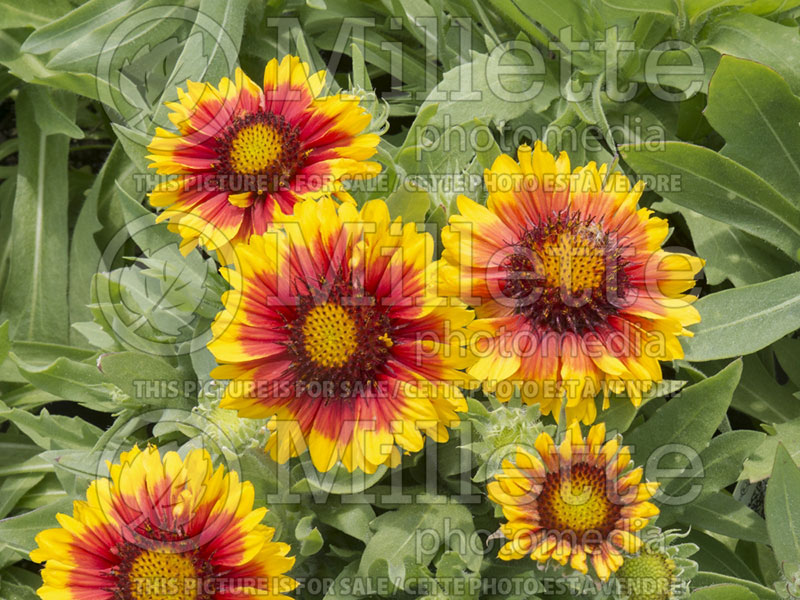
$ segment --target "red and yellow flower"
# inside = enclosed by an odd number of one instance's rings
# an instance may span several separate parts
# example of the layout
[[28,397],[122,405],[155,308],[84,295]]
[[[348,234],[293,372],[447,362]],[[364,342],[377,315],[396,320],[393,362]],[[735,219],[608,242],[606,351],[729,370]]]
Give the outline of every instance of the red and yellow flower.
[[178,89],[178,101],[166,104],[173,111],[169,116],[178,132],[171,132],[159,127],[149,147],[151,164],[159,174],[176,176],[156,187],[150,195],[151,205],[165,208],[158,220],[169,220],[170,228],[182,236],[181,250],[186,254],[199,243],[211,249],[223,249],[249,239],[251,235],[264,233],[279,210],[290,215],[297,201],[337,192],[350,199],[341,185],[345,179],[372,177],[380,171],[380,164],[366,161],[375,153],[380,136],[365,132],[372,119],[354,95],[343,93],[321,97],[325,84],[325,72],[310,73],[309,66],[295,56],[286,56],[280,62],[274,58],[266,66],[262,88],[240,70],[236,70],[234,82],[224,77],[217,88],[208,83],[187,82],[187,91]]
[[488,487],[489,499],[501,506],[507,521],[500,529],[509,541],[500,549],[499,558],[506,560],[518,559],[527,555],[540,562],[553,560],[586,574],[590,562],[598,578],[605,580],[623,564],[622,551],[632,554],[638,552],[642,544],[638,534],[659,511],[649,500],[657,491],[658,483],[641,483],[643,473],[641,468],[629,469],[630,453],[627,447],[620,447],[619,438],[605,441],[606,429],[604,424],[594,425],[584,440],[577,422],[568,427],[564,441],[557,447],[549,433],[541,433],[535,443],[535,454],[519,447],[513,460],[504,460],[502,471]]
[[685,327],[700,321],[689,291],[704,261],[686,254],[666,252],[661,247],[668,234],[668,222],[651,216],[652,211],[637,207],[644,183],[631,186],[625,175],[591,163],[572,172],[566,152],[555,159],[539,141],[534,148],[520,146],[517,162],[507,155],[500,156],[484,174],[489,193],[486,207],[462,195],[458,200],[459,214],[453,215],[443,233],[445,267],[441,269],[443,289],[475,306],[477,318],[471,326],[477,360],[468,372],[505,401],[517,390],[526,403],[540,403],[542,412],[559,418],[563,399],[568,420],[591,424],[596,418],[595,396],[602,390],[607,408],[609,392],[626,393],[637,406],[643,393],[663,377],[659,361],[678,359],[684,356],[678,336],[692,334]]
[[223,296],[225,307],[211,328],[215,338],[208,347],[221,365],[211,375],[231,380],[221,406],[238,410],[240,417],[269,418],[274,431],[267,448],[280,463],[308,449],[315,468],[326,472],[340,460],[346,468],[373,472],[380,464],[396,465],[403,451],[415,452],[423,448],[423,433],[440,442],[448,439],[447,425],[458,421],[458,412],[467,408],[458,384],[465,376],[457,370],[468,365],[463,327],[472,319],[472,312],[457,303],[435,295],[437,263],[432,262],[433,240],[429,234],[417,232],[415,224],[391,220],[386,204],[382,200],[368,201],[360,211],[347,202],[338,207],[331,199],[298,203],[292,216],[282,217],[278,228],[237,247],[238,269],[222,269],[234,289]]
[[109,464],[110,478],[99,478],[89,485],[86,501],[74,501],[73,515],[57,514],[60,527],[43,531],[36,536],[37,548],[30,554],[33,561],[46,563],[42,571],[43,585],[37,592],[43,600],[242,600],[254,597],[279,600],[296,587],[296,581],[284,574],[294,565],[287,544],[272,541],[274,530],[261,524],[267,508],[253,508],[254,492],[252,484],[240,481],[236,472],[227,472],[221,465],[215,469],[207,452],[201,449],[191,450],[183,460],[176,452],[167,452],[162,459],[157,448],[150,446],[142,451],[136,448],[122,454],[120,464]]

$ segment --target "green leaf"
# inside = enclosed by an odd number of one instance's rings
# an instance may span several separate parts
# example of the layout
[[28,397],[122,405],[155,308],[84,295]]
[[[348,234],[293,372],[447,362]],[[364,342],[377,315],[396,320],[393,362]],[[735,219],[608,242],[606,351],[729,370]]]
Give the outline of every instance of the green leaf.
[[77,362],[65,357],[58,358],[51,363],[40,366],[24,362],[15,355],[11,356],[24,378],[37,387],[57,397],[79,402],[97,410],[113,410],[119,407],[112,401],[113,395],[113,387],[109,383],[107,378],[93,365]]
[[10,420],[37,445],[46,450],[57,448],[92,448],[102,434],[102,430],[78,417],[69,417],[61,415],[50,415],[46,409],[42,409],[39,415],[34,415],[26,411],[18,409],[10,409],[0,401],[0,418]]
[[761,543],[767,538],[767,528],[765,520],[751,509],[728,494],[723,492],[718,492],[710,495],[704,499],[688,506],[681,516],[681,522],[707,531],[738,539]]
[[322,547],[324,543],[323,539],[317,527],[312,527],[314,515],[308,515],[299,520],[295,530],[295,537],[300,543],[299,552],[301,556],[310,556],[317,553]]
[[759,600],[778,600],[778,597],[774,590],[770,589],[758,584],[737,578],[715,573],[703,572],[699,572],[692,580],[692,584],[697,587],[712,586],[720,584],[740,586],[744,587],[753,593]]
[[772,245],[737,228],[695,212],[685,207],[681,212],[689,228],[696,253],[705,260],[704,274],[709,285],[717,285],[727,279],[738,287],[770,280],[794,272],[798,264]]
[[[690,447],[699,454],[708,444],[725,415],[741,375],[742,367],[741,361],[735,361],[715,375],[683,389],[679,395],[669,401],[654,414],[649,420],[626,435],[625,443],[630,446],[638,464],[645,464],[650,456],[659,449],[670,444],[679,444]],[[658,463],[659,468],[664,469],[687,467],[687,457],[673,452],[664,455]],[[667,485],[668,480],[662,480],[662,485]]]
[[0,518],[4,518],[12,511],[16,504],[27,492],[41,481],[45,475],[44,473],[33,473],[31,474],[23,474],[11,477],[6,477],[0,485]]
[[800,98],[794,95],[787,84],[775,71],[755,62],[724,56],[710,84],[708,102],[705,114],[709,122],[727,141],[721,153],[757,173],[794,204],[800,206],[800,157],[796,154],[800,145]]
[[18,179],[11,236],[10,267],[3,293],[0,320],[7,318],[11,321],[11,339],[67,342],[69,337],[69,324],[68,307],[66,303],[68,262],[68,226],[67,217],[68,199],[67,168],[69,139],[63,135],[49,135],[37,124],[34,105],[36,93],[26,86],[21,91],[16,103],[20,143]]
[[43,530],[58,526],[55,516],[59,513],[72,514],[72,500],[62,499],[41,508],[10,518],[0,520],[0,548],[8,548],[26,556],[36,547],[34,537]]
[[21,48],[23,52],[34,54],[43,54],[56,50],[62,49],[68,45],[83,38],[90,32],[105,24],[113,22],[127,15],[137,6],[143,4],[145,0],[92,0],[70,11],[59,11],[55,16],[60,17],[39,27],[26,39]]
[[39,86],[33,86],[29,89],[37,123],[44,135],[62,134],[74,139],[81,139],[85,137],[84,132],[75,124],[75,113],[76,105],[75,98],[71,93]]
[[[90,290],[92,278],[100,265],[102,255],[95,237],[102,227],[98,214],[101,203],[109,202],[109,198],[116,190],[115,181],[128,177],[135,170],[119,144],[115,144],[101,170],[88,192],[77,218],[71,241],[69,267],[69,301],[70,319],[74,329],[76,322],[92,320],[92,314],[87,305],[91,302]],[[73,342],[77,337],[72,335]]]
[[778,561],[788,563],[800,563],[800,500],[800,470],[784,447],[780,444],[777,450],[773,472],[767,487],[765,503],[765,509],[769,539]]
[[[742,377],[735,393],[731,406],[735,409],[766,423],[781,423],[800,416],[800,399],[794,396],[792,384],[782,385],[778,384],[774,375],[768,371],[758,355],[750,355],[743,358],[744,367]],[[767,469],[773,464],[771,456]]]
[[[724,433],[712,439],[708,446],[701,452],[699,457],[704,471],[694,477],[691,468],[682,476],[676,478],[668,485],[663,487],[663,494],[668,497],[679,497],[689,493],[693,494],[697,493],[696,499],[701,499],[736,482],[742,472],[744,462],[766,436],[763,432],[743,430],[737,430]],[[662,519],[675,511],[680,513],[684,507],[665,506],[662,511]],[[661,520],[663,526],[665,520]]]
[[195,381],[193,377],[180,371],[171,365],[163,358],[133,351],[104,354],[99,360],[99,367],[108,380],[133,399],[143,404],[176,407],[182,403],[191,409],[191,404],[186,402],[188,390],[197,386],[188,387],[186,382]]
[[737,13],[718,20],[711,24],[703,44],[723,54],[755,61],[771,68],[778,72],[796,93],[800,93],[800,39],[797,26],[786,26],[751,14]]
[[698,563],[700,570],[711,571],[735,577],[745,577],[751,581],[758,582],[758,578],[741,558],[723,543],[711,536],[703,533],[698,530],[691,530],[682,541],[695,543],[699,551],[691,556],[692,560]]
[[800,271],[767,282],[726,290],[701,298],[695,304],[703,320],[692,328],[695,336],[684,341],[685,357],[692,362],[726,358],[753,353],[776,341],[800,327]]
[[425,216],[431,205],[431,200],[429,192],[425,190],[417,188],[412,182],[406,182],[390,194],[386,199],[386,203],[388,207],[392,218],[402,217],[404,223],[411,222],[424,222]]
[[416,504],[403,506],[397,510],[384,513],[370,524],[375,533],[366,546],[359,565],[359,575],[375,577],[389,577],[392,582],[405,580],[407,562],[424,566],[430,564],[442,545],[460,552],[471,569],[476,571],[482,559],[482,552],[476,552],[474,538],[475,532],[470,509],[444,497],[432,496],[419,496]]
[[45,2],[38,2],[20,3],[13,0],[0,0],[0,29],[8,29],[26,27],[35,28],[45,25],[71,9],[70,3],[66,0],[49,0]]
[[735,584],[721,584],[695,590],[690,596],[690,600],[758,600],[758,596],[743,586]]
[[5,581],[0,581],[0,596],[8,600],[37,600],[39,597],[35,591],[30,587]]
[[662,149],[654,152],[646,146],[623,145],[618,148],[626,162],[641,176],[666,176],[675,182],[670,189],[658,189],[659,194],[673,202],[717,220],[730,224],[773,244],[793,258],[800,245],[800,211],[757,174],[734,161],[710,149],[681,142],[665,142]]
[[370,522],[376,518],[374,510],[364,497],[356,495],[348,498],[351,503],[343,503],[339,497],[333,496],[324,503],[315,506],[315,511],[320,521],[345,533],[365,543],[369,541],[372,536],[372,532],[370,528]]

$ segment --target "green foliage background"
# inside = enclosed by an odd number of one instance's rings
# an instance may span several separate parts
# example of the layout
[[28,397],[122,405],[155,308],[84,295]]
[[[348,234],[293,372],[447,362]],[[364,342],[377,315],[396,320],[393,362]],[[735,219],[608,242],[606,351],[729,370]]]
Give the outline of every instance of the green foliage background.
[[[670,217],[673,245],[692,249],[707,261],[695,337],[685,342],[686,359],[665,367],[668,379],[637,411],[625,398],[616,398],[602,418],[634,447],[637,463],[668,443],[691,446],[703,460],[702,475],[677,455],[665,455],[658,466],[675,470],[661,485],[673,495],[697,483],[702,491],[690,504],[663,507],[658,526],[688,529],[699,568],[692,599],[748,600],[786,597],[786,580],[800,565],[800,273],[800,0],[526,0],[377,0],[251,0],[107,0],[0,3],[0,519],[0,599],[30,600],[41,583],[36,566],[26,560],[37,532],[53,525],[101,470],[105,451],[120,440],[183,446],[214,438],[219,456],[242,471],[272,508],[268,518],[299,559],[293,576],[422,578],[432,582],[429,598],[455,598],[439,580],[544,576],[530,560],[503,564],[493,558],[498,546],[462,552],[443,544],[416,562],[411,530],[495,531],[498,520],[472,475],[479,465],[459,435],[436,450],[437,480],[425,481],[425,456],[407,458],[397,476],[426,502],[399,505],[387,492],[394,475],[315,477],[302,458],[279,469],[257,447],[263,423],[242,424],[214,406],[214,389],[193,393],[191,384],[146,395],[135,382],[144,374],[156,381],[206,382],[214,362],[201,337],[218,310],[223,284],[212,261],[195,252],[185,261],[144,202],[145,145],[166,115],[163,103],[185,79],[216,81],[238,63],[257,81],[266,61],[290,51],[335,74],[332,87],[358,90],[384,137],[377,157],[385,166],[382,192],[354,191],[357,201],[383,195],[394,214],[440,228],[453,209],[456,192],[445,187],[441,174],[463,174],[473,198],[485,197],[479,177],[501,151],[503,127],[533,126],[554,150],[569,149],[573,164],[616,161],[628,175],[679,176],[680,186],[647,193],[642,203]],[[505,88],[517,92],[539,83],[541,90],[530,102],[510,101],[492,93],[492,50],[515,41],[534,42],[546,56],[544,74],[532,74],[520,52],[504,56]],[[580,42],[603,40],[609,27],[634,45],[618,66],[621,88],[636,82],[639,91],[625,103],[606,95],[604,60],[598,52],[578,52]],[[670,39],[695,48],[705,65],[700,75],[673,75],[659,81],[677,96],[668,102],[652,92],[646,60],[655,47],[662,64],[682,64],[684,52],[660,45]],[[433,128],[493,131],[495,142],[448,151],[428,134]],[[141,33],[110,45],[119,27],[141,17]],[[443,94],[467,78],[482,99]],[[569,101],[563,84],[591,84],[586,100]],[[664,142],[655,152],[641,136],[650,127],[663,132]],[[585,133],[593,149],[568,147],[568,131]],[[344,41],[337,37],[344,18],[356,26]],[[486,400],[472,399],[472,414],[485,412]],[[420,178],[414,190],[397,186],[412,175]],[[354,590],[349,596],[327,594],[327,600],[368,597]],[[460,502],[464,483],[478,503]],[[697,76],[703,83],[696,92],[682,93]],[[575,70],[564,79],[562,61],[569,58]],[[403,66],[401,81],[391,75],[398,60]],[[122,231],[123,243],[108,257]]]

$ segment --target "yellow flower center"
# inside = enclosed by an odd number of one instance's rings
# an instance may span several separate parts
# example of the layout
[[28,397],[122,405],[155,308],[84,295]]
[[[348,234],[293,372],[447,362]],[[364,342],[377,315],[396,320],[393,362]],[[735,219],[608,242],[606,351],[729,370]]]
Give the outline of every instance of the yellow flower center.
[[134,559],[128,574],[129,589],[134,600],[196,600],[198,596],[198,588],[199,578],[194,564],[190,557],[184,554],[165,551],[161,552],[146,550]]
[[310,310],[307,315],[303,324],[302,329],[305,350],[313,362],[323,367],[340,367],[346,364],[357,348],[357,327],[355,322],[345,309],[336,303],[325,303]]
[[601,233],[599,227],[590,225],[577,232],[564,232],[544,242],[539,253],[544,271],[545,284],[552,288],[565,289],[577,294],[587,290],[593,290],[603,283],[605,272],[605,255],[602,247],[596,240]]
[[256,122],[240,129],[230,143],[229,157],[232,167],[240,174],[255,175],[265,172],[277,161],[282,157],[282,149],[283,135],[269,123]]
[[534,327],[561,332],[570,331],[579,334],[606,325],[609,316],[617,314],[620,303],[630,288],[629,277],[625,269],[627,263],[624,253],[625,248],[618,243],[615,231],[607,231],[602,222],[565,210],[525,231],[503,263],[507,276],[501,283],[501,290],[506,297],[516,300],[515,310],[528,318]]
[[579,463],[572,466],[572,471],[548,474],[538,499],[538,508],[542,526],[546,531],[573,532],[579,540],[587,533],[597,533],[605,537],[612,531],[619,516],[620,508],[608,498],[606,486],[607,482],[604,470],[584,463]]
[[630,558],[626,558],[621,567],[617,572],[617,576],[620,586],[621,597],[631,600],[669,600],[671,596],[671,587],[674,578],[675,564],[667,555],[646,548],[641,554]]

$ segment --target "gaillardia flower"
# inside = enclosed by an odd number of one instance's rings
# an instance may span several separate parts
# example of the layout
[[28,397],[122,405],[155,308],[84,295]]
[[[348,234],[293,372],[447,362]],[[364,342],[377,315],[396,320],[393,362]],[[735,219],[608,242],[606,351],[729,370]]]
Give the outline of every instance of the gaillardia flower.
[[365,161],[375,154],[379,135],[364,132],[372,119],[355,96],[344,93],[321,97],[325,82],[324,70],[310,75],[309,66],[293,56],[286,56],[280,62],[274,58],[266,66],[262,89],[237,68],[234,81],[224,77],[217,88],[207,83],[187,82],[188,91],[178,90],[179,101],[166,104],[173,111],[169,116],[178,133],[158,128],[149,147],[151,164],[160,174],[177,176],[158,185],[149,196],[152,206],[167,208],[157,218],[170,221],[170,228],[183,238],[181,249],[185,254],[200,243],[211,249],[223,249],[265,232],[279,210],[290,215],[296,202],[342,190],[342,181],[349,178],[372,177],[380,171],[380,164]]
[[604,581],[623,564],[622,552],[635,553],[641,548],[641,540],[637,535],[659,511],[649,500],[656,492],[658,483],[641,483],[643,473],[641,468],[629,469],[630,453],[616,438],[605,442],[606,429],[604,423],[593,426],[584,441],[577,421],[567,429],[565,438],[557,448],[549,433],[541,433],[534,444],[537,456],[521,448],[517,450],[514,461],[504,460],[502,471],[488,487],[489,498],[500,506],[507,521],[500,529],[509,541],[502,547],[498,556],[505,560],[518,559],[528,554],[532,559],[544,562],[551,559],[586,574],[590,561],[597,576]]
[[566,399],[566,418],[591,424],[596,416],[594,398],[602,389],[607,407],[609,392],[627,392],[634,404],[641,403],[641,394],[662,377],[659,361],[683,357],[678,335],[692,335],[685,327],[700,320],[685,291],[693,287],[695,274],[702,268],[702,261],[692,256],[663,251],[660,246],[669,233],[666,220],[651,217],[651,210],[636,207],[644,184],[630,185],[626,177],[590,163],[571,172],[568,155],[562,152],[557,161],[539,141],[534,148],[520,146],[517,161],[502,154],[484,174],[489,194],[486,207],[462,196],[457,200],[460,213],[452,216],[442,235],[445,248],[443,258],[449,265],[440,270],[444,290],[475,306],[477,319],[472,323],[474,349],[479,358],[468,372],[504,401],[518,388],[525,403],[540,403],[542,412],[559,417],[562,399]]
[[201,449],[191,450],[184,460],[175,452],[167,452],[162,459],[157,448],[150,446],[141,452],[137,447],[121,455],[120,464],[109,464],[110,478],[99,478],[89,485],[86,501],[74,501],[73,516],[58,514],[59,528],[42,531],[36,538],[37,548],[30,554],[33,561],[46,563],[41,575],[45,584],[37,591],[43,600],[243,600],[253,597],[279,599],[296,587],[296,581],[284,574],[293,566],[294,558],[286,556],[290,549],[287,544],[272,541],[274,530],[261,524],[266,508],[253,509],[254,491],[252,484],[240,481],[235,472],[226,473],[224,466],[214,468],[207,452]]
[[241,417],[268,418],[274,432],[266,448],[280,463],[308,449],[315,468],[326,472],[340,460],[346,468],[374,472],[379,465],[398,463],[401,449],[412,453],[423,448],[423,433],[440,442],[448,438],[446,426],[458,420],[457,412],[466,410],[466,403],[457,385],[466,375],[456,370],[468,366],[463,327],[472,319],[472,311],[435,295],[437,263],[432,262],[433,240],[428,233],[418,233],[414,223],[392,222],[386,204],[379,199],[366,203],[360,212],[349,202],[338,207],[331,199],[298,203],[292,216],[281,217],[280,227],[237,247],[238,268],[221,270],[234,289],[223,296],[225,307],[212,326],[214,337],[208,347],[221,365],[211,375],[231,380],[220,406],[237,409]]

